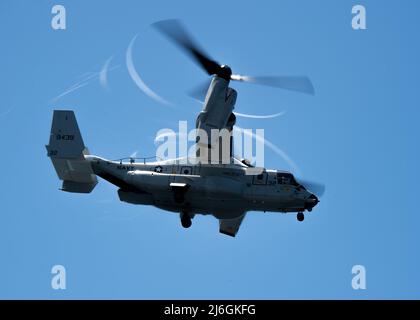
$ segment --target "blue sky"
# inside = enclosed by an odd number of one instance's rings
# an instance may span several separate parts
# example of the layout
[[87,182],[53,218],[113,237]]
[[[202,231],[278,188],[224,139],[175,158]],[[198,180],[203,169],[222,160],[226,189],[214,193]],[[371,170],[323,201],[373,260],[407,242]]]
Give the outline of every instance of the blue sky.
[[[339,298],[419,298],[420,286],[418,188],[419,175],[418,124],[420,112],[418,108],[419,40],[418,1],[405,0],[397,5],[391,1],[211,1],[72,1],[2,1],[0,5],[0,36],[2,40],[0,66],[0,133],[2,178],[0,182],[1,199],[0,222],[0,298],[142,298],[207,298],[267,298]],[[178,216],[151,207],[133,206],[119,202],[115,187],[102,180],[91,195],[64,194],[44,148],[48,141],[53,109],[74,109],[86,144],[94,154],[113,159],[127,156],[136,151],[142,156],[155,155],[154,137],[160,128],[177,128],[178,120],[187,120],[191,127],[201,107],[183,93],[207,77],[181,52],[149,26],[152,22],[168,18],[181,18],[211,55],[241,73],[257,75],[307,74],[317,89],[314,97],[244,84],[232,84],[238,91],[237,112],[262,114],[286,111],[284,117],[268,120],[240,119],[238,125],[247,128],[265,128],[265,137],[287,152],[307,178],[324,182],[328,188],[322,201],[303,223],[297,223],[294,215],[249,213],[236,239],[219,235],[217,219],[197,216],[189,231],[181,228]],[[129,76],[125,63],[126,49],[135,34],[139,35],[133,47],[134,65],[150,87],[176,105],[168,108],[151,99],[138,89]],[[89,72],[97,72],[112,55],[107,89],[102,88],[97,79],[59,99],[53,100]],[[351,27],[351,7],[362,3],[367,9],[367,31],[354,31]],[[67,272],[67,290],[51,290],[51,266],[63,264]],[[352,265],[363,264],[367,272],[367,290],[356,291],[351,288]],[[51,29],[51,8],[56,4],[63,4],[67,11],[67,30]],[[287,163],[267,148],[265,155],[266,168],[289,169]]]

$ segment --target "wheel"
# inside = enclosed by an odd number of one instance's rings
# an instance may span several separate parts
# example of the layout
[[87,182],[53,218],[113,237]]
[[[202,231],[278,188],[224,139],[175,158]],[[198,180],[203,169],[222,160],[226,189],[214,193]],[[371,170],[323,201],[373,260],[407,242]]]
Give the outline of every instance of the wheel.
[[191,219],[188,214],[184,214],[181,219],[181,223],[184,228],[188,228],[191,227],[192,223]]
[[297,216],[297,220],[300,222],[304,221],[304,213],[302,212],[298,212]]

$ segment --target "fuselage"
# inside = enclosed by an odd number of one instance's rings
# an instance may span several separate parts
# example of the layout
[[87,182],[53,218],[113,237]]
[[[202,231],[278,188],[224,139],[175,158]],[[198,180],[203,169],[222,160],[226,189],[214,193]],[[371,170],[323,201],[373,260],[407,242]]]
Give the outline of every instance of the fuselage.
[[[239,162],[223,165],[192,163],[183,159],[179,159],[148,163],[139,163],[107,160],[96,156],[84,156],[90,162],[93,172],[100,177],[119,187],[118,193],[121,201],[135,204],[152,205],[165,210],[177,212],[187,211],[196,214],[211,214],[219,218],[230,218],[237,213],[250,211],[293,212],[301,212],[312,209],[318,202],[317,198],[296,181],[291,173],[283,171],[252,168]],[[182,190],[182,196],[180,199],[178,190]]]

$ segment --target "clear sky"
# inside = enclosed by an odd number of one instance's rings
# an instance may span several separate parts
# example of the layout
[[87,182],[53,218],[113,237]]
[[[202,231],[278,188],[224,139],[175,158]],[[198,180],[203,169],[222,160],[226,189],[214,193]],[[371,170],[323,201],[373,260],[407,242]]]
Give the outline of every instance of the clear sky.
[[[258,298],[276,299],[281,298],[420,298],[419,223],[418,197],[419,77],[419,1],[350,0],[262,1],[9,1],[0,1],[0,135],[2,176],[0,180],[0,298]],[[138,150],[138,156],[155,155],[154,137],[160,128],[177,128],[178,120],[187,120],[191,129],[201,106],[184,94],[187,90],[206,79],[206,75],[180,51],[149,26],[152,22],[169,18],[180,18],[188,26],[205,49],[216,59],[231,66],[236,72],[255,75],[309,75],[317,88],[315,97],[244,84],[232,84],[238,91],[236,110],[243,113],[266,114],[287,111],[282,117],[268,120],[239,119],[238,125],[245,128],[265,128],[265,137],[285,151],[297,164],[305,177],[326,183],[327,190],[321,202],[303,223],[297,223],[295,215],[249,213],[235,239],[218,234],[218,221],[212,217],[196,217],[188,231],[181,227],[178,215],[150,207],[130,205],[119,201],[115,187],[102,180],[90,195],[64,193],[58,190],[61,185],[46,154],[53,109],[73,109],[86,144],[94,154],[113,159],[127,156]],[[169,107],[157,102],[140,91],[129,75],[125,60],[127,47],[137,33],[138,37],[133,45],[133,58],[136,69],[150,87],[175,106]],[[361,3],[367,8],[367,30],[356,31],[351,28],[351,8]],[[67,290],[58,291],[51,288],[51,267],[58,264],[65,266],[67,273]],[[360,264],[366,267],[368,289],[355,291],[351,287],[352,267]],[[53,30],[51,8],[56,4],[65,5],[67,30]],[[265,162],[267,168],[292,170],[287,163],[270,149],[266,149]],[[111,56],[106,89],[93,72],[99,72]],[[78,82],[81,88],[59,97]]]

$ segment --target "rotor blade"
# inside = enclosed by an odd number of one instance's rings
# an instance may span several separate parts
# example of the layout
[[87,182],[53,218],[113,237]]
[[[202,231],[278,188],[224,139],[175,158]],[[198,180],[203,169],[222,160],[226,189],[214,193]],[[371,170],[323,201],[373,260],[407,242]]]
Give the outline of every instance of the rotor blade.
[[236,116],[245,118],[258,119],[270,119],[278,117],[283,115],[287,112],[283,111],[282,112],[274,114],[264,115],[245,114],[243,113],[233,112]]
[[251,83],[269,86],[276,87],[288,90],[314,95],[315,91],[313,85],[311,81],[308,77],[304,76],[259,76],[255,77],[251,76],[233,75],[231,77],[232,80]]
[[161,20],[151,25],[157,29],[183,49],[196,60],[197,63],[210,75],[216,74],[220,69],[220,64],[213,60],[200,48],[198,44],[193,41],[192,38],[186,30],[180,21],[175,19],[168,20]]
[[324,193],[326,188],[324,184],[319,183],[306,180],[298,179],[296,180],[302,185],[309,191],[315,194],[316,196],[321,197]]

